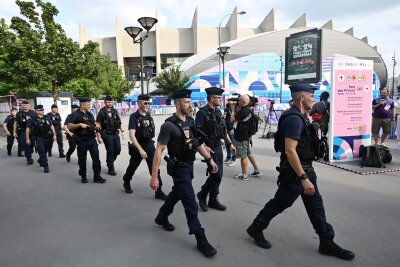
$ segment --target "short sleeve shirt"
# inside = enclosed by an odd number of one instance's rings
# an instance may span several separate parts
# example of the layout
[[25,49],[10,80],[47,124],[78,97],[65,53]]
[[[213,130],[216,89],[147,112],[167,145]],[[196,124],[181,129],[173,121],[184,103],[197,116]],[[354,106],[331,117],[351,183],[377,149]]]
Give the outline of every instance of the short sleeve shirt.
[[[373,116],[375,118],[383,118],[387,119],[392,117],[392,109],[395,107],[394,100],[390,99],[391,98],[386,98],[384,104],[374,109]],[[382,99],[378,98],[373,100],[372,104],[375,105],[379,104],[381,100]]]
[[182,138],[182,134],[180,129],[173,123],[169,121],[167,121],[161,126],[159,135],[157,141],[162,144],[166,146],[169,142],[169,140],[177,138]]
[[4,123],[8,124],[7,125],[7,129],[10,130],[14,127],[13,126],[15,119],[16,118],[12,117],[12,115],[9,115],[5,118]]
[[[33,124],[34,120],[32,119],[28,121],[28,123],[27,128],[32,129],[34,125],[34,122]],[[47,116],[43,116],[42,119],[46,119],[48,121],[50,126],[53,125],[52,120],[50,120]],[[42,118],[37,117],[36,118],[40,119]]]
[[285,118],[282,124],[283,131],[285,139],[286,138],[290,138],[299,141],[302,133],[304,129],[304,125],[303,121],[299,116],[295,115],[289,115],[289,116]]
[[236,129],[234,133],[235,140],[240,141],[248,141],[251,137],[250,129],[249,124],[250,124],[252,115],[250,110],[248,109],[250,108],[243,108],[239,109],[234,118],[238,121]]
[[201,127],[204,123],[206,120],[207,116],[207,112],[202,109],[199,109],[197,113],[196,112],[195,124]]

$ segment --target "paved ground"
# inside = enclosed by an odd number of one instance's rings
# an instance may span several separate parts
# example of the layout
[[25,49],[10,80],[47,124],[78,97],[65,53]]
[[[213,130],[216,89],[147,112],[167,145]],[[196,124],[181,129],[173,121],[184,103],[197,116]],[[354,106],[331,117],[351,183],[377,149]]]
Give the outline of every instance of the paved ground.
[[[213,210],[199,215],[209,240],[219,251],[213,259],[206,259],[196,250],[194,237],[189,235],[182,206],[179,202],[170,220],[177,227],[174,232],[166,232],[152,222],[162,202],[153,198],[153,193],[150,189],[147,168],[143,163],[138,170],[132,183],[134,190],[132,195],[125,194],[122,188],[122,176],[128,163],[127,138],[124,142],[122,154],[117,161],[118,176],[112,178],[103,172],[108,183],[103,185],[90,183],[81,185],[75,154],[70,163],[56,157],[50,158],[50,174],[44,174],[37,164],[28,167],[22,158],[6,156],[4,138],[0,144],[0,266],[225,266],[398,266],[400,246],[400,181],[399,172],[365,176],[355,174],[322,164],[316,163],[315,167],[319,178],[319,186],[325,202],[328,220],[337,232],[336,242],[356,252],[356,259],[350,263],[317,254],[318,241],[300,200],[272,222],[265,234],[273,246],[269,251],[257,248],[245,233],[246,228],[266,202],[275,193],[278,157],[272,148],[273,141],[256,138],[253,150],[264,173],[262,177],[252,178],[248,181],[240,181],[233,178],[239,167],[226,167],[221,189],[221,201],[229,207],[225,213]],[[204,164],[198,161],[195,166],[194,188],[198,192],[205,178]],[[163,164],[161,172],[165,182],[164,190],[168,191],[172,184]],[[101,145],[101,158],[104,167],[105,159],[104,149]],[[166,118],[161,116],[155,118],[158,125]],[[55,145],[53,154],[57,155]]]

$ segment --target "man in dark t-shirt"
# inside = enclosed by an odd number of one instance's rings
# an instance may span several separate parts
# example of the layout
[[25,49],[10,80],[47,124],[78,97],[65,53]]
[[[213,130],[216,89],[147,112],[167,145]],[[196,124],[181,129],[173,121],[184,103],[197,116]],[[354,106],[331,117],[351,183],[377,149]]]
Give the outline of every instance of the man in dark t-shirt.
[[13,107],[11,111],[11,114],[7,116],[3,123],[3,127],[5,131],[5,133],[7,137],[7,152],[8,156],[11,156],[11,152],[15,137],[14,137],[13,133],[13,129],[14,123],[16,116],[17,112],[17,108]]
[[383,145],[385,145],[385,141],[388,135],[391,131],[391,122],[395,120],[396,114],[394,100],[389,98],[388,90],[384,89],[381,92],[381,97],[373,100],[372,105],[373,110],[372,129],[372,133],[374,140],[375,144],[378,144],[379,134],[380,129],[382,128],[381,143]]
[[242,169],[241,173],[237,174],[235,177],[239,179],[248,180],[247,169],[248,164],[247,159],[248,158],[253,166],[254,170],[250,175],[251,176],[257,177],[262,175],[258,167],[255,157],[251,153],[250,147],[252,134],[251,136],[250,128],[252,121],[252,114],[249,106],[250,100],[249,95],[243,95],[239,97],[239,107],[234,108],[231,116],[231,123],[236,123],[237,121],[237,126],[234,132],[234,138],[236,142],[237,156],[241,161],[241,165]]

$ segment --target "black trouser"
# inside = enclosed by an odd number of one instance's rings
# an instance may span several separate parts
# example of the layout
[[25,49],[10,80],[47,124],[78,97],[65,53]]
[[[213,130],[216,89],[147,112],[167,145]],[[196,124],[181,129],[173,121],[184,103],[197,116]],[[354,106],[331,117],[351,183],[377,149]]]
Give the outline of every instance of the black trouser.
[[10,131],[11,135],[9,136],[7,136],[7,151],[10,151],[11,152],[13,144],[14,144],[14,139],[15,139],[13,135],[12,134],[12,130]]
[[331,225],[326,220],[325,211],[322,198],[318,189],[317,182],[317,177],[313,169],[308,169],[307,174],[315,189],[315,192],[313,196],[308,196],[304,195],[304,190],[300,179],[296,175],[281,177],[286,174],[281,173],[279,177],[279,187],[273,199],[270,200],[260,212],[254,220],[254,224],[262,229],[267,228],[271,220],[277,215],[283,212],[287,208],[291,206],[299,196],[301,196],[309,218],[316,233],[321,237],[329,239],[333,239],[335,234]]
[[191,162],[186,164],[186,166],[177,166],[172,177],[174,185],[173,185],[172,190],[168,195],[166,200],[162,207],[160,208],[160,212],[164,214],[165,216],[169,216],[173,211],[176,204],[179,200],[182,202],[184,208],[188,226],[189,228],[189,234],[196,234],[203,230],[202,229],[200,222],[198,218],[198,205],[196,201],[195,195],[192,184],[193,174],[193,162]]
[[[55,130],[56,134],[58,147],[59,153],[61,156],[64,152],[63,145],[63,141],[62,132],[61,128]],[[52,151],[53,143],[53,134],[50,134],[49,137],[49,146],[48,151],[50,152]]]
[[[37,136],[36,138],[35,136],[36,147],[39,157],[38,163],[39,163],[41,167],[45,167],[48,166],[47,150],[49,145],[49,139],[50,138],[46,137]],[[53,142],[53,141],[54,140],[50,141]]]
[[69,144],[69,148],[66,154],[67,156],[71,156],[74,152],[76,148],[77,144],[76,140],[76,136],[75,133],[72,137],[68,135],[67,134],[67,139]]
[[27,159],[32,157],[33,150],[35,143],[34,139],[30,137],[31,143],[31,145],[27,145],[26,142],[26,129],[22,129],[17,133],[18,135],[18,153],[20,153],[23,151],[25,152],[25,156]]
[[[124,182],[130,182],[136,170],[140,164],[142,160],[142,158],[138,150],[134,148],[134,152],[133,155],[131,155],[129,164],[126,171],[125,175],[123,177]],[[147,157],[146,161],[150,175],[152,174],[153,159],[154,157],[155,149],[154,142],[152,141],[150,142],[142,145],[142,147],[145,151],[147,153]],[[159,188],[161,188],[163,184],[162,185],[162,180],[160,174],[160,170],[158,170],[158,174]]]
[[114,162],[121,151],[121,147],[120,138],[117,132],[112,134],[108,134],[103,138],[104,143],[107,153],[106,161],[107,165],[110,169],[114,167]]
[[214,148],[210,148],[215,152],[211,155],[214,161],[217,165],[219,170],[215,173],[210,173],[210,174],[205,183],[202,187],[202,191],[204,191],[210,193],[219,194],[219,187],[222,179],[223,173],[223,153],[221,145],[218,146]]
[[99,154],[98,145],[96,139],[93,137],[89,138],[82,139],[77,141],[77,152],[78,156],[79,172],[80,175],[86,175],[86,169],[87,153],[89,150],[92,160],[92,166],[94,175],[99,175],[101,171],[101,163],[99,158]]

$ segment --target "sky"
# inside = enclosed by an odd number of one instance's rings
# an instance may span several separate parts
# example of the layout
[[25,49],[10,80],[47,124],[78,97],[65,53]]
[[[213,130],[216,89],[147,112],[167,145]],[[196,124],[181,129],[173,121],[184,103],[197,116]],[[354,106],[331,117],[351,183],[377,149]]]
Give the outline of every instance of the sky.
[[[353,26],[355,37],[360,38],[368,36],[369,45],[378,47],[378,52],[382,55],[391,78],[393,70],[393,62],[392,58],[395,50],[397,54],[396,78],[400,73],[400,0],[338,0],[334,1],[320,0],[304,0],[300,1],[288,0],[270,0],[266,1],[252,0],[166,0],[159,1],[153,0],[140,1],[135,0],[49,0],[56,6],[60,12],[56,19],[64,28],[68,36],[79,42],[79,25],[83,25],[92,37],[106,37],[115,36],[115,16],[119,17],[123,26],[138,26],[137,18],[145,16],[154,16],[158,13],[160,28],[190,28],[195,8],[198,8],[199,26],[217,27],[224,16],[230,13],[237,7],[238,12],[246,10],[246,14],[239,17],[239,27],[257,28],[271,9],[275,9],[275,19],[277,30],[282,30],[287,28],[303,14],[307,12],[307,27],[319,27],[329,20],[333,19],[333,29],[344,32]],[[8,24],[12,16],[19,16],[19,10],[14,0],[0,0],[0,18],[5,18]],[[228,19],[221,24],[225,25]]]

